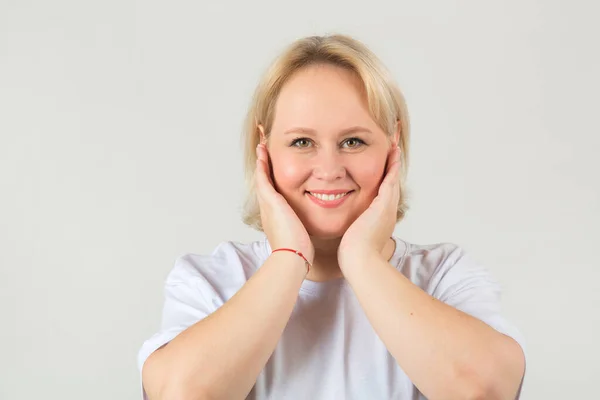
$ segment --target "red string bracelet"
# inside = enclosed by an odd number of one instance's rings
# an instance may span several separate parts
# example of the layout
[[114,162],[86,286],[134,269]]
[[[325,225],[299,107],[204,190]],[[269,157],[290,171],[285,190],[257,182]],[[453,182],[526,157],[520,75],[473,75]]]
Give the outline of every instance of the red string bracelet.
[[309,273],[311,266],[310,262],[309,262],[303,254],[299,251],[297,251],[293,249],[287,248],[279,248],[271,251],[273,253],[277,251],[289,251],[294,253],[298,255],[304,260],[307,267],[307,274]]

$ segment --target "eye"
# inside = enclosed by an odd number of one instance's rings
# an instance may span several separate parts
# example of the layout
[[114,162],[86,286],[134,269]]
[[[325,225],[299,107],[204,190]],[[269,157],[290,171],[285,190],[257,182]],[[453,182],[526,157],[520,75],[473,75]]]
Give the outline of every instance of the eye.
[[309,146],[311,144],[310,143],[309,139],[305,138],[296,138],[298,139],[294,139],[290,145],[292,147],[305,148]]
[[365,144],[366,143],[362,140],[358,138],[350,138],[344,141],[345,144],[349,144],[348,148],[357,148]]

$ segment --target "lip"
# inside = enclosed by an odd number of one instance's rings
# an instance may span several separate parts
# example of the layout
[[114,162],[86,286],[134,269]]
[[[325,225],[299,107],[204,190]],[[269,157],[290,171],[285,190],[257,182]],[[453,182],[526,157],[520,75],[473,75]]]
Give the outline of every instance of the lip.
[[326,201],[317,198],[306,192],[305,195],[309,197],[310,200],[319,206],[325,208],[335,208],[339,206],[345,202],[348,197],[352,194],[353,190],[349,191],[331,190],[333,191],[320,191],[312,192],[310,193],[329,194],[335,194],[348,193],[348,194],[336,200]]
[[337,189],[335,190],[308,190],[308,192],[319,194],[324,194],[328,195],[332,194],[334,195],[351,192],[353,190],[349,189],[346,190],[342,189]]

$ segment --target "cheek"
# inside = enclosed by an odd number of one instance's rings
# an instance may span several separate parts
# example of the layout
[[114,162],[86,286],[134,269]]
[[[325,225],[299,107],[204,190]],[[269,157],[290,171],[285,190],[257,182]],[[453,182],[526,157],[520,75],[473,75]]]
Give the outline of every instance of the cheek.
[[381,162],[381,158],[376,158],[378,159],[364,160],[352,171],[352,175],[357,184],[365,194],[376,195],[381,181],[383,177],[385,166],[385,162]]
[[274,181],[275,185],[279,192],[283,194],[291,192],[298,188],[305,179],[305,167],[303,167],[302,163],[296,161],[290,157],[273,157],[272,160]]

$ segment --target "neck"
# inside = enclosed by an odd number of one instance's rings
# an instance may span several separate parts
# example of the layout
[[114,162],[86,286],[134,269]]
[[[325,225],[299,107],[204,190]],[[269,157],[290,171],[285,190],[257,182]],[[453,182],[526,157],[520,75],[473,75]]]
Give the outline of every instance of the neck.
[[[310,236],[315,250],[315,254],[312,267],[307,277],[308,280],[319,282],[331,280],[344,277],[340,269],[338,260],[337,253],[341,238],[326,239]],[[390,237],[382,252],[383,257],[387,260],[390,260],[395,250],[395,241]]]

